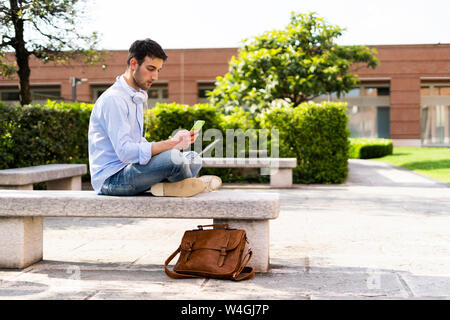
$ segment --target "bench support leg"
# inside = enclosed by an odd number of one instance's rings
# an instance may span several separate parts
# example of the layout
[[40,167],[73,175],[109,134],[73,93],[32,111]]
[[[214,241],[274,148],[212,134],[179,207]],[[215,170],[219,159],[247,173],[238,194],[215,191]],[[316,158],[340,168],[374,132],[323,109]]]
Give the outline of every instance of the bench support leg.
[[[236,228],[245,230],[250,244],[248,246],[252,248],[253,254],[251,261],[249,262],[249,266],[253,266],[256,272],[268,272],[269,266],[269,220],[248,220],[226,219],[214,219],[212,223],[219,224],[228,224],[232,228]],[[247,249],[245,249],[244,254],[246,253]]]
[[50,190],[81,190],[82,188],[81,180],[81,176],[74,176],[76,177],[65,178],[56,180],[48,181],[47,184],[47,189]]
[[25,268],[34,263],[43,259],[43,217],[20,217],[14,218],[4,217],[0,217],[0,268]]
[[274,168],[276,169],[271,169],[270,184],[271,187],[278,188],[291,188],[293,180],[292,175],[292,169],[286,169]]

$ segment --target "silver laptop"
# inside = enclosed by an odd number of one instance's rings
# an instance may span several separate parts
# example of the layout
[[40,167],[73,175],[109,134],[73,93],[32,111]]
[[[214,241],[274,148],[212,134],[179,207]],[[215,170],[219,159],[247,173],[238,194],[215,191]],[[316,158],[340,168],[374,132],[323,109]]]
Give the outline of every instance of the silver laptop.
[[217,139],[215,140],[206,147],[199,153],[195,155],[192,159],[193,160],[198,157],[202,155],[204,153],[208,151],[216,144],[220,141],[221,141],[221,139]]

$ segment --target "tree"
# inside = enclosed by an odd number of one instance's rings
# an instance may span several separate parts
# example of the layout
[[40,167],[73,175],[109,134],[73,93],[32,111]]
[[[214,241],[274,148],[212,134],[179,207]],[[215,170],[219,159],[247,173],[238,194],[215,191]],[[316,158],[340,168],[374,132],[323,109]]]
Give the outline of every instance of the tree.
[[[19,79],[19,97],[21,105],[31,103],[30,83],[29,79],[30,75],[29,58],[33,56],[45,62],[55,61],[63,64],[72,58],[84,57],[86,62],[95,63],[101,59],[102,54],[93,49],[97,44],[97,35],[95,31],[90,35],[82,35],[76,30],[79,25],[79,15],[81,8],[78,0],[0,0],[0,35],[0,75],[10,78],[16,72]],[[7,58],[10,51],[15,53],[15,62]]]
[[232,57],[229,63],[229,72],[223,77],[217,77],[215,89],[208,94],[212,103],[217,105],[228,111],[235,106],[240,106],[253,111],[266,108],[274,102],[280,101],[295,106],[325,93],[337,93],[338,96],[354,87],[358,81],[358,76],[348,71],[353,67],[357,69],[364,66],[375,68],[379,62],[376,57],[377,51],[361,45],[349,46],[338,46],[335,41],[342,33],[343,29],[334,25],[328,25],[323,18],[317,17],[315,13],[307,14],[296,14],[292,11],[291,20],[286,29],[269,31],[252,39],[243,41],[243,46],[239,51],[238,57]]

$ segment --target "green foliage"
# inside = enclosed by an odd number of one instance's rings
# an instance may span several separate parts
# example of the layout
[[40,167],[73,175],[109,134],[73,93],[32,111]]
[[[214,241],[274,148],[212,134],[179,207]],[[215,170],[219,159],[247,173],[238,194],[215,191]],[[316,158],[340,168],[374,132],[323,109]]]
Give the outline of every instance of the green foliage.
[[250,112],[246,111],[242,108],[238,107],[232,109],[231,114],[223,115],[221,121],[221,126],[224,130],[229,129],[240,129],[244,131],[251,129],[256,128],[258,124],[257,121]]
[[0,100],[0,169],[8,168],[8,163],[13,163],[14,158],[12,152],[14,148],[14,142],[11,135],[11,131],[13,130],[15,117],[16,118],[14,110],[6,112],[4,104]]
[[53,163],[83,163],[88,164],[88,135],[89,119],[92,105],[80,103],[70,104],[49,101],[46,105],[7,106],[0,104],[0,169],[23,167]]
[[[203,135],[209,129],[217,129],[222,137],[225,137],[225,129],[246,129],[251,126],[250,121],[247,117],[248,114],[237,108],[236,113],[225,117],[216,107],[205,104],[199,104],[191,106],[174,103],[168,104],[157,103],[155,107],[149,111],[148,121],[146,123],[148,129],[146,137],[148,141],[158,141],[165,140],[178,129],[183,128],[189,130],[196,120],[205,120],[205,124],[200,133]],[[237,174],[236,169],[216,168],[204,168],[201,173],[221,176],[223,181],[228,182],[235,182],[249,177],[243,177]],[[202,148],[206,147],[212,140],[205,139],[202,142]],[[226,146],[224,142],[222,153],[226,155]]]
[[0,2],[0,33],[2,37],[0,41],[0,76],[11,78],[13,74],[17,73],[19,84],[19,97],[21,105],[31,104],[31,99],[29,79],[30,75],[29,57],[33,56],[45,63],[52,61],[59,63],[66,63],[70,60],[83,58],[84,62],[92,65],[104,60],[105,52],[95,50],[99,40],[96,32],[86,35],[80,32],[84,13],[82,5],[79,0],[10,0]]
[[335,92],[339,95],[348,91],[356,85],[358,80],[357,75],[350,73],[349,68],[355,65],[375,68],[379,60],[375,57],[376,51],[363,46],[340,46],[335,43],[335,39],[342,35],[342,30],[339,26],[328,25],[325,21],[314,14],[298,14],[292,13],[291,20],[286,29],[269,31],[253,39],[244,41],[244,46],[240,48],[238,57],[232,57],[229,63],[229,71],[224,77],[217,77],[216,88],[209,94],[212,104],[219,106],[228,112],[235,106],[244,107],[252,111],[263,110],[280,101],[286,102],[294,106],[312,99],[322,94]]
[[294,183],[343,183],[348,174],[347,162],[348,158],[348,138],[350,133],[347,127],[348,117],[346,113],[346,104],[325,102],[320,104],[310,102],[302,104],[296,107],[275,107],[265,112],[262,117],[261,126],[272,132],[276,128],[279,132],[279,157],[297,157],[297,167],[294,171]]
[[83,20],[85,14],[84,9],[78,0],[21,0],[23,1],[11,0],[0,6],[0,20],[4,21],[0,29],[6,36],[0,44],[0,52],[7,52],[13,49],[17,52],[20,41],[24,41],[24,48],[26,48],[26,52],[20,52],[23,58],[33,55],[45,62],[52,61],[65,62],[77,55],[82,56],[89,61],[98,60],[99,54],[92,51],[98,42],[98,35],[96,31],[88,35],[81,34],[77,27]]
[[0,51],[0,75],[8,79],[13,79],[13,75],[17,72],[17,66],[15,62],[9,61],[8,60],[6,56],[6,53]]
[[[273,107],[255,119],[249,112],[236,108],[232,114],[224,116],[214,106],[199,104],[191,107],[174,103],[171,104],[159,104],[149,112],[146,122],[148,142],[165,140],[178,128],[190,129],[196,120],[205,120],[203,134],[209,129],[217,129],[221,136],[226,140],[226,130],[232,129],[246,132],[250,129],[268,129],[268,151],[271,151],[271,133],[276,128],[279,132],[279,141],[274,139],[274,143],[279,142],[279,156],[274,153],[268,155],[283,157],[296,157],[299,165],[294,171],[294,183],[342,183],[347,175],[348,143],[347,117],[345,105],[336,103],[305,103],[296,107],[286,106]],[[88,128],[92,105],[80,103],[70,104],[48,101],[47,104],[21,107],[6,106],[0,103],[0,169],[55,163],[88,163]],[[224,182],[268,182],[269,176],[260,176],[258,172],[252,175],[247,171],[239,169],[213,168],[203,168],[201,174],[215,174],[221,176]],[[211,140],[204,139],[202,147],[206,146]],[[223,155],[226,156],[225,142]]]
[[414,171],[418,173],[446,183],[450,183],[450,147],[418,147],[396,146],[392,154],[381,158],[374,159],[374,160],[386,162],[398,166]]
[[378,158],[393,154],[393,145],[392,140],[388,139],[374,138],[350,138],[349,158],[358,159],[365,159]]
[[148,111],[147,132],[146,139],[149,141],[159,141],[168,139],[177,129],[185,129],[190,130],[196,120],[205,120],[205,124],[202,129],[202,133],[211,128],[221,129],[222,115],[216,107],[205,104],[197,104],[193,106],[185,105],[174,103],[167,104],[157,103],[156,106]]

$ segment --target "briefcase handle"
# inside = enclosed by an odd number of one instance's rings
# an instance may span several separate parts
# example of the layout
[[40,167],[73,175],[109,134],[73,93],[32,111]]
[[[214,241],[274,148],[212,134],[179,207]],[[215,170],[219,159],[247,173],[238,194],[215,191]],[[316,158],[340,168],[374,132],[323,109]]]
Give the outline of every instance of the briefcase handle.
[[198,225],[197,228],[199,229],[195,229],[192,231],[204,230],[204,228],[212,227],[212,229],[220,229],[231,230],[228,224],[211,224],[209,225]]

